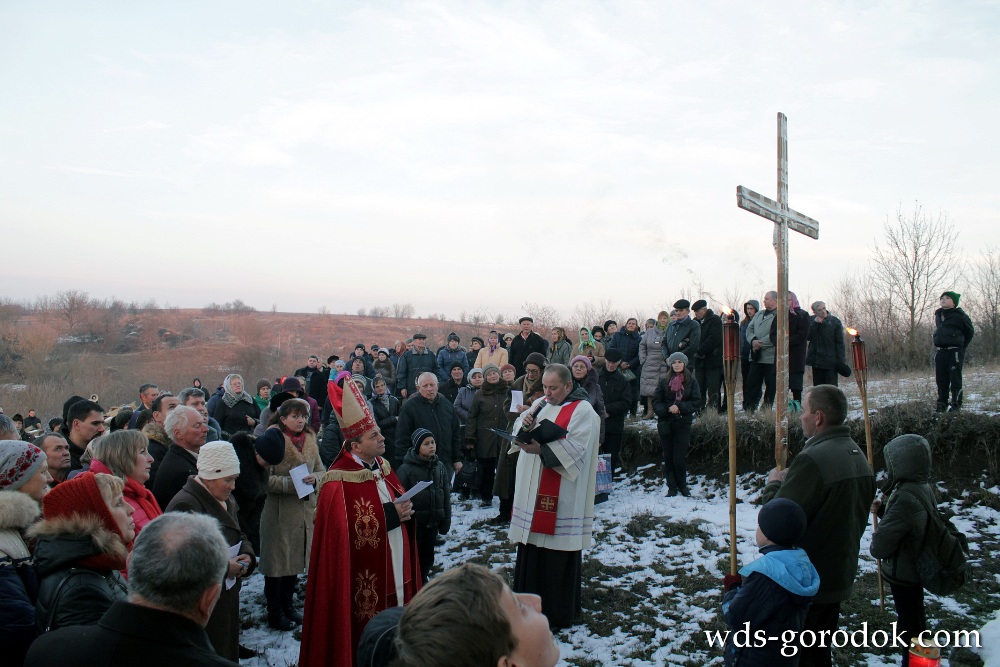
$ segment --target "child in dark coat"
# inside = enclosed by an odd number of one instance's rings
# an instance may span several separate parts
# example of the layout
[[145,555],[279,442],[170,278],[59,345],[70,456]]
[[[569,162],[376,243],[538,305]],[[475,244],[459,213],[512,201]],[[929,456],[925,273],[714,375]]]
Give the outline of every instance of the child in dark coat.
[[803,549],[794,547],[805,534],[807,519],[801,507],[791,499],[777,498],[765,504],[759,512],[756,539],[762,556],[741,569],[737,575],[726,575],[724,580],[726,591],[721,608],[730,631],[724,650],[724,666],[729,667],[769,667],[798,665],[798,635],[803,629],[809,604],[819,588],[819,575]]
[[450,530],[451,516],[450,487],[447,472],[444,465],[436,455],[436,443],[433,435],[428,429],[418,428],[413,433],[411,439],[413,446],[406,454],[397,475],[404,487],[408,490],[421,481],[430,481],[431,485],[418,493],[411,499],[416,517],[416,537],[418,554],[423,584],[427,583],[429,573],[435,561],[434,547],[438,534],[445,534]]

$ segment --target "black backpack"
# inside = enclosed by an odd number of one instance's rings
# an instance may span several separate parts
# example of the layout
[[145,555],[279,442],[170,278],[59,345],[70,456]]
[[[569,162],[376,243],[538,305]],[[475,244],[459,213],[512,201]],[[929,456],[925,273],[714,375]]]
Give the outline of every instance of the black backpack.
[[910,494],[916,497],[929,515],[923,544],[917,560],[917,571],[920,582],[926,590],[936,595],[949,595],[963,586],[966,580],[968,568],[968,542],[966,536],[954,526],[950,519],[945,519],[921,494]]

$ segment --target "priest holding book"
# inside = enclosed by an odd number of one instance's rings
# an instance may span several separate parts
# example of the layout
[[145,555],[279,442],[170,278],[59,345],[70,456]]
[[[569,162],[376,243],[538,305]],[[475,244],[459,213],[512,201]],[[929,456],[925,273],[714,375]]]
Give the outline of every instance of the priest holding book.
[[509,538],[517,547],[513,591],[537,594],[542,598],[542,610],[553,630],[571,627],[581,612],[581,574],[582,550],[591,545],[592,537],[600,418],[591,406],[585,389],[575,388],[570,369],[561,364],[549,364],[542,377],[544,397],[537,400],[515,420],[513,431],[519,438],[511,446],[510,452],[524,452],[518,457],[513,511]]

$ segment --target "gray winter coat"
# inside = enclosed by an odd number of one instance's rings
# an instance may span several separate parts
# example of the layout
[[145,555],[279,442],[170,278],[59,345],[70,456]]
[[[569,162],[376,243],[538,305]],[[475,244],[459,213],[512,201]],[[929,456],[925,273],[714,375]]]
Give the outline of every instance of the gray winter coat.
[[641,365],[641,371],[639,393],[641,397],[652,397],[660,380],[665,378],[670,369],[661,352],[665,331],[655,326],[643,333],[639,346],[639,358]]
[[776,310],[760,310],[749,323],[746,333],[746,340],[752,344],[754,340],[761,340],[760,356],[755,359],[751,351],[751,360],[763,364],[775,364],[776,347],[770,336],[773,322],[776,316]]

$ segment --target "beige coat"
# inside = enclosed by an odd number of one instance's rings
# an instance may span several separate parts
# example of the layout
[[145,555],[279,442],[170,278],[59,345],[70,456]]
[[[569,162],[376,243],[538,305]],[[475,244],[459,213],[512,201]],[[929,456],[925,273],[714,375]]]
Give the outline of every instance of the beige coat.
[[285,456],[280,464],[272,466],[267,485],[267,495],[261,518],[260,529],[261,537],[260,570],[266,576],[273,577],[290,576],[302,573],[308,564],[318,494],[312,493],[300,501],[288,471],[304,463],[312,473],[322,473],[325,469],[319,455],[315,437],[310,432],[306,437],[301,453],[296,449],[289,438],[285,435]]
[[477,368],[484,368],[486,364],[493,363],[500,367],[508,362],[508,350],[502,347],[498,346],[496,351],[491,356],[488,346],[480,350],[474,367]]

